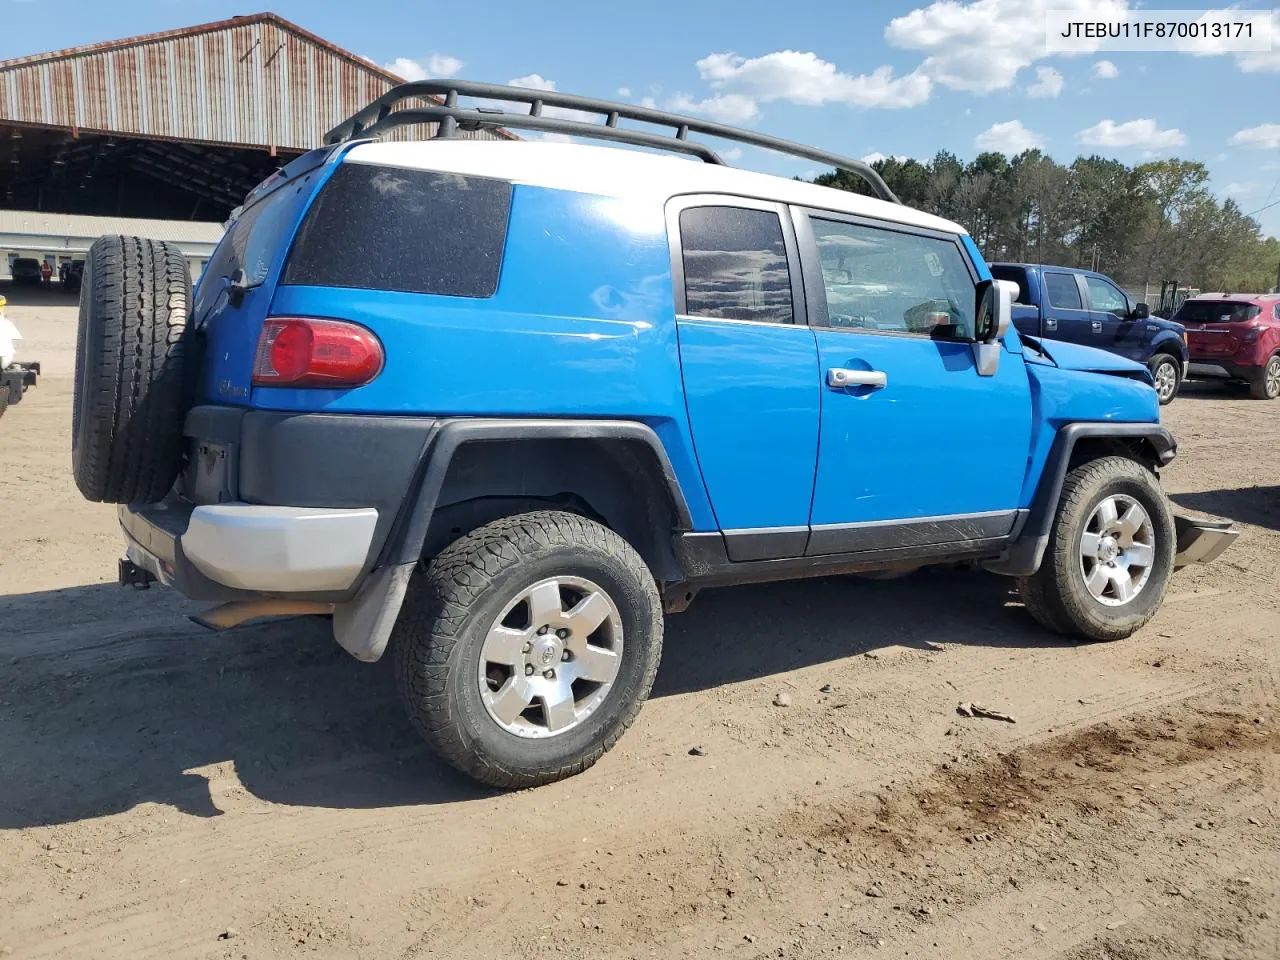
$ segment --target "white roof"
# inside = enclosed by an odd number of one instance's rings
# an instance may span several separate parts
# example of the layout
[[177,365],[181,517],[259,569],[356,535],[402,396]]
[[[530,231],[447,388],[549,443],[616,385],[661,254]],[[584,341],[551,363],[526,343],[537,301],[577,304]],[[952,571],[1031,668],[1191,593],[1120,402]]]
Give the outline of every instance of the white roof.
[[491,142],[454,140],[375,142],[355,145],[345,159],[351,162],[490,177],[522,184],[621,198],[646,198],[664,202],[672,196],[694,193],[721,193],[790,203],[871,217],[957,234],[968,233],[962,226],[916,209],[841,190],[672,155],[602,146],[542,141]]

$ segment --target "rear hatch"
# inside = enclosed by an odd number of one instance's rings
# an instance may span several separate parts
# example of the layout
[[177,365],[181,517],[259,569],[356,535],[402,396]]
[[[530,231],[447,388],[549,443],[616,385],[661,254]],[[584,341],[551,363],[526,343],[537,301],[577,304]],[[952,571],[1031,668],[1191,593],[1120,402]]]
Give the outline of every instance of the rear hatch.
[[1261,310],[1256,304],[1240,300],[1187,300],[1172,319],[1186,327],[1189,352],[1191,359],[1230,358],[1249,343],[1246,332],[1252,328],[1250,322],[1260,315]]
[[235,216],[201,277],[194,293],[192,315],[196,327],[205,339],[203,365],[197,387],[197,402],[242,406],[249,406],[252,369],[259,336],[287,248],[309,201],[326,169],[323,164],[334,150],[325,147],[299,157],[255,189]]

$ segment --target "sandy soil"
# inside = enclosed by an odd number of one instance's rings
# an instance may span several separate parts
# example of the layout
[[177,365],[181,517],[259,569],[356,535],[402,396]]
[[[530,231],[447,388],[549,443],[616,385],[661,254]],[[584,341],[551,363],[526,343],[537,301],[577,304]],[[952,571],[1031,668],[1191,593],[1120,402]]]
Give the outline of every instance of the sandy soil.
[[[128,592],[112,585],[120,544],[112,508],[82,502],[69,476],[69,422],[75,315],[65,300],[28,295],[10,313],[25,335],[23,356],[44,361],[47,378],[0,422],[0,955],[22,957],[702,957],[951,957],[1087,960],[1280,957],[1280,655],[1280,408],[1212,387],[1194,387],[1166,413],[1182,452],[1164,479],[1178,503],[1241,520],[1246,534],[1216,565],[1178,574],[1162,613],[1134,639],[1114,645],[1067,644],[1036,629],[999,577],[932,572],[889,583],[837,580],[711,592],[671,622],[658,686],[635,728],[592,771],[568,782],[516,795],[489,794],[441,767],[415,738],[393,698],[389,664],[360,665],[339,651],[319,622],[292,621],[209,635],[182,618],[191,608],[167,591]],[[1016,725],[956,715],[961,699],[1011,712]]]

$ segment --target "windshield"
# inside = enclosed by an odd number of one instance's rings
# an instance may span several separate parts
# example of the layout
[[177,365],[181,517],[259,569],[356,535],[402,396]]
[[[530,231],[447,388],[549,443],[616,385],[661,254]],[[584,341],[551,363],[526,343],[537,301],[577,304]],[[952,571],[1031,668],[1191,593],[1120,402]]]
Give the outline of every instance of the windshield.
[[1258,316],[1261,310],[1257,305],[1245,302],[1207,301],[1195,301],[1187,300],[1173,318],[1177,323],[1192,323],[1240,322],[1250,320]]

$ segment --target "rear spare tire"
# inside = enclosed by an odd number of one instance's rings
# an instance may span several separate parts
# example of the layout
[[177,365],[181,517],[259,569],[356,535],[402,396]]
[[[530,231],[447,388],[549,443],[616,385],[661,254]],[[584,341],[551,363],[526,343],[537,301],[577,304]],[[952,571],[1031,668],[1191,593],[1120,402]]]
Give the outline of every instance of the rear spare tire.
[[135,237],[107,236],[98,239],[87,254],[81,290],[72,431],[73,474],[80,491],[88,500],[112,503],[155,502],[165,498],[180,470],[183,421],[191,400],[193,382],[188,328],[191,282],[186,257],[172,244]]

